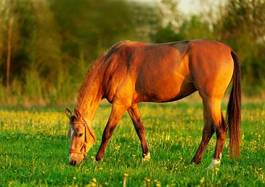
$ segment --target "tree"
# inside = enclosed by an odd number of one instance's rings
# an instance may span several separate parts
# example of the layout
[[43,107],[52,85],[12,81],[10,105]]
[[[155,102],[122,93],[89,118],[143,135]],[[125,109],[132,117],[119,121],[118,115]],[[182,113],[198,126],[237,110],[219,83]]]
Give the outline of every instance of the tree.
[[[69,98],[73,99],[75,92],[71,90],[77,90],[84,76],[93,60],[101,54],[108,48],[118,41],[126,39],[135,39],[141,36],[145,36],[137,30],[143,28],[148,24],[153,25],[156,21],[152,13],[153,9],[130,2],[122,0],[103,0],[99,1],[75,0],[76,1],[68,0],[61,1],[55,0],[0,0],[0,70],[1,72],[0,77],[3,81],[3,83],[11,87],[10,95],[19,95],[24,98],[28,98],[35,101],[39,98],[43,98],[57,102]],[[144,13],[151,19],[135,20],[137,15]],[[2,98],[4,94],[0,94]]]
[[14,18],[15,14],[14,13],[15,3],[13,0],[7,1],[8,0],[3,0],[0,2],[2,6],[1,10],[2,24],[1,23],[2,27],[1,29],[2,31],[2,36],[5,35],[7,36],[5,41],[2,37],[2,46],[7,46],[6,49],[2,49],[6,51],[5,57],[6,58],[1,60],[5,61],[5,84],[8,89],[10,85],[10,73],[12,57],[13,47],[13,42]]
[[[211,30],[211,25],[209,24],[209,20],[202,19],[200,15],[194,15],[190,17],[185,17],[181,15],[179,10],[178,9],[178,1],[174,0],[162,0],[160,6],[161,11],[161,15],[164,19],[164,20],[155,33],[151,34],[151,39],[155,42],[167,42],[181,40],[185,40],[196,39],[201,38],[210,39],[214,38],[212,28]],[[170,16],[165,16],[168,15]]]
[[265,87],[264,71],[265,72],[265,29],[265,0],[257,0],[253,1],[249,0],[229,0],[222,11],[220,18],[215,25],[215,32],[219,34],[219,39],[229,44],[236,50],[239,55],[241,61],[242,67],[243,84],[244,90],[251,94],[256,94],[259,90]]

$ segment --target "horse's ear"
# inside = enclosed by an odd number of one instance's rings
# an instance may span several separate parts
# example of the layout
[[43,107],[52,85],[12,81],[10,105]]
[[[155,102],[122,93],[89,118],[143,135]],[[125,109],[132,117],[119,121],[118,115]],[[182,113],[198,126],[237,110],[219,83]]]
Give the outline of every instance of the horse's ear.
[[71,119],[72,114],[71,110],[69,108],[65,108],[65,113],[69,119],[70,117]]
[[81,116],[80,112],[78,111],[80,110],[75,109],[74,112],[77,119],[78,117],[78,120]]

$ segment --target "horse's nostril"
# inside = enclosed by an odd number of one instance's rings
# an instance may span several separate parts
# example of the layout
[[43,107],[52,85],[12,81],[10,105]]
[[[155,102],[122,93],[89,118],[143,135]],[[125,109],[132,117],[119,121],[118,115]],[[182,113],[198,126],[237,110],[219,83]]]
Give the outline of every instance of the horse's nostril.
[[74,160],[72,160],[68,163],[71,165],[75,166],[77,162]]

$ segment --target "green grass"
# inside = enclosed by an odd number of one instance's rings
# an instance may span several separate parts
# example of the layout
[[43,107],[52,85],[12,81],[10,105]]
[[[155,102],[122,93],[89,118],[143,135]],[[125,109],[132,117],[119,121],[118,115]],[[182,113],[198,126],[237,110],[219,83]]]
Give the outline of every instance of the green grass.
[[147,162],[142,162],[140,144],[130,119],[126,113],[114,133],[102,162],[95,162],[94,158],[99,147],[102,133],[110,111],[110,105],[105,104],[99,108],[93,126],[98,137],[97,144],[91,149],[85,162],[77,167],[68,166],[68,156],[67,119],[63,112],[64,108],[49,108],[41,109],[35,108],[27,111],[14,108],[0,108],[0,186],[34,186],[38,185],[47,186],[61,185],[70,186],[75,185],[82,186],[90,184],[94,177],[98,186],[122,186],[123,174],[128,172],[127,186],[145,186],[146,179],[150,179],[151,186],[155,186],[158,180],[164,186],[265,186],[265,103],[244,104],[242,111],[242,139],[241,156],[239,160],[229,160],[227,142],[224,149],[222,163],[220,169],[215,171],[208,171],[207,169],[214,151],[215,137],[213,137],[207,149],[200,165],[192,165],[190,162],[199,144],[203,125],[202,116],[202,107],[200,103],[179,102],[168,104],[142,104],[140,108],[147,133],[147,137],[151,154],[151,160]]

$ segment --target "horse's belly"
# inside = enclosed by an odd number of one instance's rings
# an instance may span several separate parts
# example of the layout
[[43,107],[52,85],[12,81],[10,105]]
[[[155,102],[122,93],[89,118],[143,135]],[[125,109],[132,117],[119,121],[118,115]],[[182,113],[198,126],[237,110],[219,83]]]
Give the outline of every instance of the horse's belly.
[[169,74],[165,75],[154,78],[152,77],[143,79],[141,83],[137,85],[136,89],[137,95],[137,100],[140,102],[167,102],[177,100],[182,98],[190,94],[196,90],[189,78],[184,76],[176,73],[171,75]]

